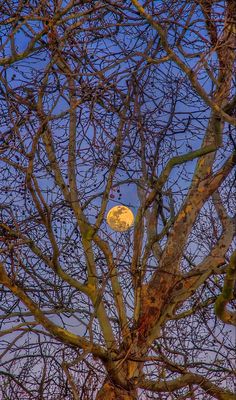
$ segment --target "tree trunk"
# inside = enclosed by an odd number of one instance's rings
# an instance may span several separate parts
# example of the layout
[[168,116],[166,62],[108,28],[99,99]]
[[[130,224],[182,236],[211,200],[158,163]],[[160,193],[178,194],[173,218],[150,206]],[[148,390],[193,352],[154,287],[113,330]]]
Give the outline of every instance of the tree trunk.
[[137,400],[137,394],[135,390],[127,390],[121,387],[117,386],[116,386],[109,381],[105,381],[102,387],[99,391],[96,397],[96,400]]

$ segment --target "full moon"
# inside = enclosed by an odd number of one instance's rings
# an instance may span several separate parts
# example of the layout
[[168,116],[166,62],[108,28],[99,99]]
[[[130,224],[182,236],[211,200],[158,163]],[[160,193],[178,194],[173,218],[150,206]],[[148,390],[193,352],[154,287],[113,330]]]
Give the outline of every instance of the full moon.
[[134,221],[134,216],[132,212],[128,207],[121,205],[120,206],[116,206],[111,209],[110,210],[107,215],[107,222],[111,229],[118,232],[122,232],[126,231],[133,225]]

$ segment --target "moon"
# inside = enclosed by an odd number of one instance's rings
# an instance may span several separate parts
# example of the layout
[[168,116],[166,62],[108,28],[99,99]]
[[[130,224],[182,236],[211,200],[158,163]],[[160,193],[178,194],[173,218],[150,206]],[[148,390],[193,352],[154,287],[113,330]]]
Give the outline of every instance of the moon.
[[133,225],[134,221],[134,216],[132,212],[128,207],[121,205],[120,206],[116,206],[110,209],[107,215],[107,222],[111,229],[118,232],[123,232],[128,230]]

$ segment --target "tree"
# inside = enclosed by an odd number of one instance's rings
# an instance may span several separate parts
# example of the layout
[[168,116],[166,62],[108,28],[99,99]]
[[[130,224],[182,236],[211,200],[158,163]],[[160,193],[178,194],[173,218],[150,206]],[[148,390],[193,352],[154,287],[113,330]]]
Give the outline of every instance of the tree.
[[[235,84],[236,4],[232,1],[197,0],[153,1],[60,1],[6,0],[1,2],[1,26],[3,33],[1,45],[1,133],[0,154],[1,176],[0,268],[1,298],[1,374],[3,399],[168,399],[233,399],[233,369],[234,347],[230,326],[235,324],[235,314],[232,309],[236,266],[233,248],[235,200],[234,185],[236,105]],[[134,228],[122,234],[111,231],[106,223],[107,210],[118,203],[133,207],[135,221]]]

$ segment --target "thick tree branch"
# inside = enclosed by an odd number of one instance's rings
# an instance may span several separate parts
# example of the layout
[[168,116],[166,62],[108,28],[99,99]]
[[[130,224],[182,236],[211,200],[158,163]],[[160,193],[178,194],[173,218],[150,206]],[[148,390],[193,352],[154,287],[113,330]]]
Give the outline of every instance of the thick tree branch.
[[89,341],[69,331],[58,326],[46,317],[34,301],[17,285],[9,278],[6,272],[2,263],[0,263],[0,282],[5,286],[10,289],[12,293],[20,299],[32,313],[36,321],[38,321],[45,329],[51,333],[51,335],[57,338],[62,342],[74,346],[82,348],[82,349],[91,351],[95,356],[99,356],[103,359],[107,357],[106,352],[98,345],[90,343]]
[[219,400],[235,400],[235,394],[229,391],[225,390],[214,384],[210,381],[204,377],[200,375],[192,373],[187,373],[178,378],[174,379],[170,381],[158,382],[151,381],[147,380],[143,380],[139,383],[139,387],[153,392],[172,392],[176,390],[180,389],[191,384],[200,386],[206,393],[210,395]]

